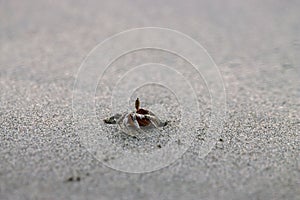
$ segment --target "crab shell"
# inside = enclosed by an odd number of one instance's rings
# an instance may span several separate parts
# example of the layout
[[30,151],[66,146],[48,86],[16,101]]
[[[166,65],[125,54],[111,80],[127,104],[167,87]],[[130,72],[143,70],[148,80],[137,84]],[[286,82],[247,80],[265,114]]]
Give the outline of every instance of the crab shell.
[[118,120],[117,124],[118,124],[122,127],[131,127],[136,128],[150,126],[152,125],[156,127],[156,128],[159,127],[163,126],[167,123],[162,123],[152,112],[144,109],[139,109],[138,111],[125,114],[121,117]]
[[153,124],[153,120],[152,122],[151,119],[154,119],[156,116],[152,113],[146,110],[142,109],[141,109],[136,112],[134,112],[127,114],[124,118],[122,123],[125,125],[127,125],[135,127],[145,127],[150,125]]
[[139,109],[136,113],[140,114],[145,116],[146,117],[141,118],[137,117],[136,119],[140,127],[141,126],[149,126],[147,125],[151,124],[151,121],[149,117],[148,119],[145,115],[149,115],[152,116],[150,115],[154,116],[154,114],[152,113],[150,113],[150,111],[143,109]]

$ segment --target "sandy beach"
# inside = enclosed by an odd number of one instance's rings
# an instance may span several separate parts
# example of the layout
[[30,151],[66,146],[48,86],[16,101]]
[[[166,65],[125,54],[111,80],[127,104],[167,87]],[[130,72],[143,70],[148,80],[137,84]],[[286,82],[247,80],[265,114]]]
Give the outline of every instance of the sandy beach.
[[[0,8],[0,199],[177,199],[279,199],[295,200],[300,198],[300,170],[299,166],[300,140],[299,134],[300,118],[300,84],[299,80],[300,68],[300,1],[207,1],[125,1],[9,1],[1,0]],[[80,66],[91,50],[99,43],[111,36],[126,30],[141,27],[161,27],[179,31],[189,36],[200,43],[211,57],[220,71],[226,96],[226,116],[224,116],[222,130],[212,138],[207,133],[210,120],[210,95],[205,85],[205,79],[191,84],[198,99],[200,118],[194,121],[187,120],[188,126],[183,127],[196,134],[193,141],[175,161],[157,170],[146,173],[129,173],[121,171],[123,159],[114,163],[119,155],[107,153],[109,149],[100,149],[101,156],[91,153],[78,133],[81,121],[77,119],[73,112],[74,85]],[[162,107],[152,107],[162,118],[173,122],[164,130],[164,134],[146,138],[138,139],[114,132],[115,126],[102,126],[101,131],[113,132],[108,139],[127,151],[137,153],[163,149],[170,138],[177,136],[173,129],[180,120],[178,97],[163,87],[154,84],[147,87],[137,88],[130,98],[140,97],[142,106],[150,107],[153,101]],[[144,61],[150,61],[149,53],[158,60],[163,53],[156,51],[149,51],[145,54],[137,52],[124,59],[116,62],[103,80],[103,84],[116,83],[119,79],[111,74],[124,72],[113,69],[123,69],[125,74],[127,67],[133,65],[135,56]],[[189,91],[181,81],[174,81],[172,76],[167,73],[155,73],[150,71],[131,77],[133,81],[164,77],[179,93],[183,100]],[[115,113],[109,109],[110,92],[99,89],[96,93],[96,111],[99,115],[99,121]],[[198,80],[196,74],[176,64],[187,65],[181,60],[176,60],[175,55],[167,55],[166,63],[178,67],[188,80]],[[205,155],[199,150],[212,139],[214,144]],[[147,160],[146,165],[139,168],[144,169],[155,164],[152,160]],[[168,155],[177,153],[178,149],[172,146]],[[110,167],[118,164],[117,170]],[[168,156],[160,158],[163,162]],[[127,86],[120,82],[119,86]],[[168,114],[162,113],[164,108]],[[177,140],[179,146],[183,143]]]

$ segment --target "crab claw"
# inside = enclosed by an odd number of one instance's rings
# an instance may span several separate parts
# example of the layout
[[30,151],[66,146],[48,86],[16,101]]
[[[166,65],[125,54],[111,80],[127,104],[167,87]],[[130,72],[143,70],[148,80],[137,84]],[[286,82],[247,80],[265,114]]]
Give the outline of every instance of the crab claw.
[[118,120],[121,116],[121,114],[115,114],[115,115],[105,119],[103,121],[108,124],[116,124]]

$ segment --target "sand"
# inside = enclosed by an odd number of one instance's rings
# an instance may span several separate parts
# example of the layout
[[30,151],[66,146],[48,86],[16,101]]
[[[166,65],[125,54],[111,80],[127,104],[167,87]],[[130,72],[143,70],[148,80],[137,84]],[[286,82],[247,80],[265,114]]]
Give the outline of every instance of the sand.
[[[131,1],[110,2],[92,1],[85,2],[75,1],[0,1],[0,184],[0,199],[252,199],[300,199],[299,186],[300,175],[299,162],[299,142],[300,84],[298,79],[300,62],[300,43],[299,2],[295,1],[240,1],[233,0],[220,2],[214,1],[165,2]],[[199,86],[201,120],[193,122],[197,130],[196,138],[186,152],[173,163],[159,170],[147,173],[126,173],[108,167],[110,160],[116,159],[116,155],[109,154],[99,162],[88,150],[78,135],[78,121],[73,117],[72,103],[73,87],[80,64],[95,45],[112,35],[127,29],[147,26],[155,26],[175,29],[192,37],[202,44],[214,60],[221,72],[226,90],[226,98],[227,112],[222,131],[215,140],[213,148],[203,157],[198,149],[207,141],[205,136],[209,116],[206,111],[208,102],[205,87]],[[163,142],[158,144],[156,139],[139,141],[114,133],[112,139],[117,143],[128,142],[126,148],[133,149],[138,147],[147,151],[152,148],[165,147]],[[176,109],[176,102],[171,94],[158,89],[149,91],[151,97],[160,96],[162,106]],[[97,108],[98,112],[109,115],[113,114],[101,102],[101,95]]]

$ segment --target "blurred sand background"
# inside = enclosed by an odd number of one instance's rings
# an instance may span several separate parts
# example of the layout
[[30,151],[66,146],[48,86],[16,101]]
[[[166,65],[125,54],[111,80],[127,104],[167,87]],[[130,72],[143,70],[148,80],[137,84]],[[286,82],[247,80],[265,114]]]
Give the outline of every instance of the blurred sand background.
[[[103,1],[10,1],[0,0],[0,7],[0,199],[296,199],[300,198],[299,140],[300,86],[299,80],[300,68],[300,1],[240,1],[236,0],[216,1]],[[201,43],[208,51],[222,72],[227,94],[227,119],[222,133],[213,150],[202,160],[197,153],[197,141],[183,157],[168,167],[155,172],[144,174],[131,174],[119,172],[106,167],[94,158],[80,142],[73,125],[72,110],[72,90],[77,71],[84,58],[95,45],[112,35],[127,29],[147,26],[156,26],[174,29],[189,35]]]

